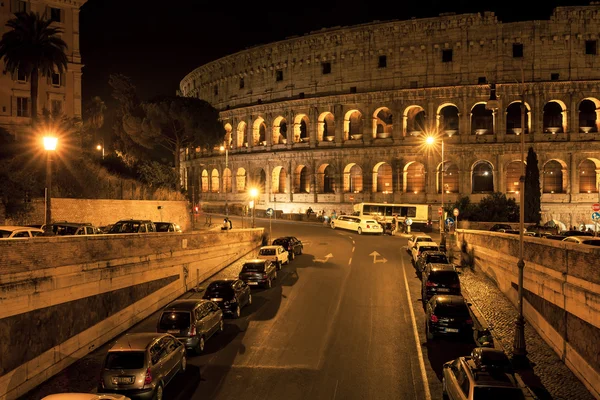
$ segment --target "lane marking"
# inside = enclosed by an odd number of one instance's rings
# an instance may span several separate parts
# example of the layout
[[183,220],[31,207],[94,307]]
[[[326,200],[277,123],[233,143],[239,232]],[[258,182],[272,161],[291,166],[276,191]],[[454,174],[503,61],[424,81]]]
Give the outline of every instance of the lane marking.
[[336,382],[333,398],[335,400],[336,398],[338,388],[339,380],[336,380]]
[[403,261],[402,263],[404,279],[405,283],[408,302],[413,328],[419,363],[420,368],[424,387],[425,395],[425,400],[431,400],[431,395],[428,382],[427,375],[425,368],[423,356],[420,343],[419,338],[413,306],[405,270]]
[[352,258],[350,258],[348,264],[349,266],[351,264],[352,260]]
[[352,250],[353,253],[355,251],[355,247],[353,247]]

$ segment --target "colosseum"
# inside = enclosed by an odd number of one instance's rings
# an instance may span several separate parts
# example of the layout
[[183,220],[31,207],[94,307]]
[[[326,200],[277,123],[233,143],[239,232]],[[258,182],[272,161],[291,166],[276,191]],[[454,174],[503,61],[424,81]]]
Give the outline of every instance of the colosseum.
[[[591,222],[591,205],[598,201],[600,181],[600,60],[598,45],[600,29],[600,2],[584,6],[556,7],[548,20],[502,23],[494,13],[444,14],[434,18],[374,22],[355,26],[330,28],[247,49],[203,65],[190,72],[180,83],[180,94],[205,99],[218,109],[226,131],[226,151],[187,148],[181,162],[182,181],[197,202],[220,204],[248,204],[248,188],[256,186],[260,191],[257,207],[302,213],[305,209],[351,211],[353,203],[365,201],[440,205],[441,198],[447,204],[466,194],[475,203],[490,192],[503,192],[518,199],[520,168],[520,134],[524,135],[525,151],[532,146],[538,157],[542,195],[542,221],[557,220],[568,226]],[[425,137],[434,136],[437,142],[426,147]],[[526,108],[522,127],[521,98]]]

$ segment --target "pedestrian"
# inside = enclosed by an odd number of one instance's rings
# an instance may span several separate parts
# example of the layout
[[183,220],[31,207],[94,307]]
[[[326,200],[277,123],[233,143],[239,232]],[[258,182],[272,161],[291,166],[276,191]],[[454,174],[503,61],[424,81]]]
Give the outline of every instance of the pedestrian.
[[333,220],[337,218],[337,215],[335,210],[333,210],[331,218]]
[[227,219],[229,224],[229,228],[231,231],[232,227],[232,222],[227,216]]

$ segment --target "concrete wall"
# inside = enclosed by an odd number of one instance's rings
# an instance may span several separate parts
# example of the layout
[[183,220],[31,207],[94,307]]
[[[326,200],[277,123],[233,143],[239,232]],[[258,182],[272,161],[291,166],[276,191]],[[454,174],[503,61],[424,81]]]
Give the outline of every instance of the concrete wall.
[[[600,396],[600,305],[600,274],[598,274],[598,261],[600,257],[600,249],[596,248],[538,238],[526,238],[524,249],[524,311],[527,321],[551,346],[569,367],[598,399]],[[518,260],[519,239],[517,235],[489,232],[459,230],[458,245],[470,253],[475,267],[485,272],[515,305],[517,304]]]
[[14,400],[102,344],[110,340],[232,262],[246,254],[261,243],[262,229],[174,234],[147,234],[101,235],[82,237],[47,237],[28,240],[0,241],[0,359],[0,400]]

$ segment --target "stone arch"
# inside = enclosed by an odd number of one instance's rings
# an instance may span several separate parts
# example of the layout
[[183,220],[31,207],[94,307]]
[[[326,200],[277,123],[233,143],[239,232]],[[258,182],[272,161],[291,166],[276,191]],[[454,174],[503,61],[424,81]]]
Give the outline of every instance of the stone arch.
[[426,114],[424,108],[418,105],[411,105],[406,107],[403,113],[403,131],[405,136],[408,134],[412,136],[419,136],[423,134],[426,130]]
[[219,172],[216,168],[212,170],[211,175],[211,190],[213,193],[217,193],[220,191]]
[[226,167],[223,171],[223,188],[224,192],[231,193],[232,191],[232,173],[230,169]]
[[567,109],[565,103],[560,100],[550,100],[543,106],[543,132],[555,134],[556,133],[564,133],[567,129]]
[[567,165],[564,161],[557,159],[550,159],[542,166],[542,192],[551,194],[556,193],[564,193],[566,190],[566,185],[565,178],[567,171]]
[[362,139],[363,129],[362,125],[363,123],[363,116],[362,112],[357,109],[351,109],[345,113],[344,120],[344,128],[343,130],[344,140],[348,140],[353,139],[358,140]]
[[287,120],[283,116],[279,116],[273,121],[272,134],[272,144],[285,144],[287,141]]
[[521,162],[518,160],[514,160],[507,163],[505,169],[505,175],[506,193],[519,193],[521,186],[520,182],[521,170]]
[[578,108],[579,118],[579,131],[585,133],[589,133],[591,132],[596,133],[600,131],[600,101],[595,98],[589,97],[583,99],[580,103]]
[[483,193],[490,193],[494,192],[494,182],[493,175],[494,171],[492,163],[486,160],[479,160],[474,163],[471,170],[472,194]]
[[600,170],[600,160],[593,158],[586,158],[580,163],[578,168],[579,176],[579,193],[598,193],[598,188],[599,182],[598,178]]
[[257,117],[253,124],[253,146],[257,146],[266,144],[266,127],[265,120],[261,117]]
[[284,167],[280,166],[276,166],[272,171],[272,175],[271,186],[272,193],[287,193],[288,189],[287,188],[287,173]]
[[374,111],[372,121],[372,134],[373,138],[387,138],[392,136],[393,126],[393,115],[390,109],[386,107],[379,107]]
[[335,193],[335,171],[334,167],[330,164],[324,163],[318,167],[316,176],[317,178],[317,187],[318,193]]
[[201,191],[204,193],[208,193],[210,190],[209,182],[209,178],[208,171],[205,169],[203,169],[201,173]]
[[[522,131],[521,122],[521,100],[517,101],[514,101],[509,104],[506,109],[505,116],[506,133],[519,135]],[[531,130],[530,105],[525,101],[525,134],[528,134]]]
[[247,123],[244,121],[240,121],[237,127],[237,147],[240,148],[244,147],[248,147],[247,138]]
[[226,123],[224,126],[225,132],[224,142],[224,146],[231,148],[232,142],[232,126],[230,123]]
[[309,142],[309,124],[310,120],[306,114],[297,114],[294,119],[294,143],[305,142]]
[[354,163],[349,163],[344,169],[344,179],[343,188],[344,192],[349,193],[359,193],[363,192],[363,173],[362,169],[358,164]]
[[443,132],[450,137],[456,134],[459,134],[459,120],[460,114],[458,106],[452,103],[446,102],[448,103],[442,103],[438,108],[436,114],[436,126],[438,132]]
[[470,119],[471,127],[471,134],[479,135],[492,134],[494,133],[493,111],[486,109],[486,102],[476,102],[471,109]]
[[294,171],[294,193],[310,193],[310,177],[308,167],[304,165],[298,165]]
[[426,188],[426,171],[425,167],[421,162],[413,161],[408,163],[404,166],[403,177],[404,187],[404,191],[408,193],[412,193],[416,194],[425,192]]
[[442,181],[443,185],[444,193],[459,193],[460,188],[459,185],[459,171],[458,167],[454,162],[450,161],[444,161],[443,167],[441,161],[436,168],[437,172],[436,183],[437,193],[442,193]]
[[393,193],[393,172],[392,168],[390,164],[386,162],[378,162],[373,168],[373,183],[372,192],[387,193]]
[[247,188],[246,187],[246,180],[247,176],[245,168],[241,167],[237,169],[236,176],[236,186],[237,192],[245,192]]
[[335,138],[335,121],[333,113],[327,111],[320,114],[318,118],[317,141],[328,141],[332,142]]

